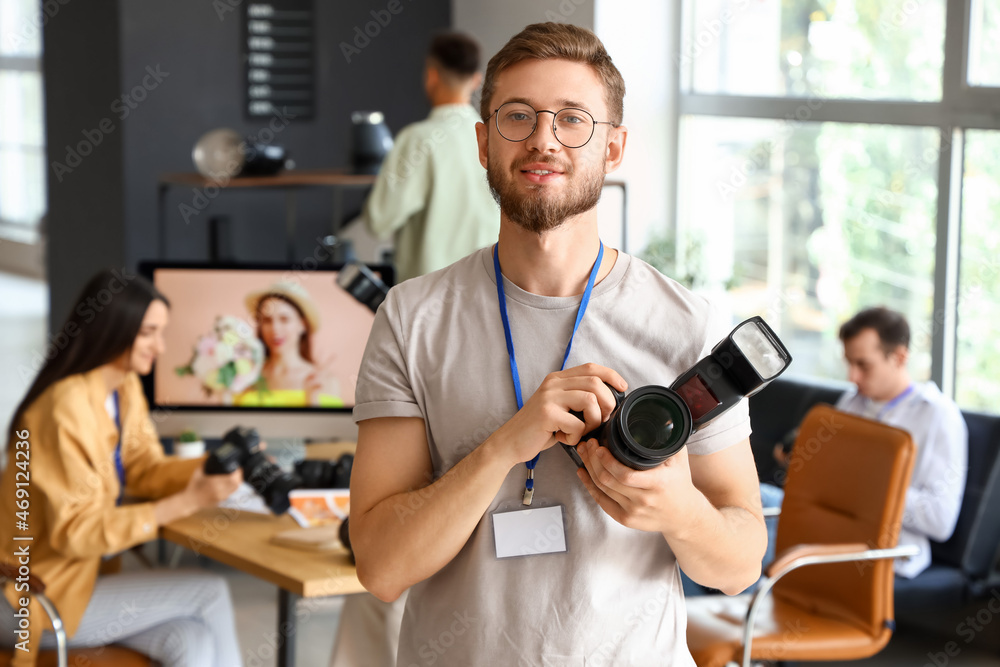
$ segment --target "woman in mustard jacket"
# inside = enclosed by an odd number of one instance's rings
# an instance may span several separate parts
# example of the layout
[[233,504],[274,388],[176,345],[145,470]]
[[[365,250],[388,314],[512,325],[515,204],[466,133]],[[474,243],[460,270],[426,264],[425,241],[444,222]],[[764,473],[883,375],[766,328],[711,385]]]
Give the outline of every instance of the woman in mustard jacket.
[[[157,356],[164,351],[163,332],[169,317],[169,302],[146,279],[103,270],[87,283],[67,321],[49,346],[46,362],[17,409],[8,432],[7,465],[0,480],[0,541],[3,561],[20,566],[26,561],[31,573],[46,582],[46,592],[59,610],[73,648],[121,644],[146,654],[168,667],[239,667],[241,663],[228,588],[223,578],[207,573],[158,570],[99,575],[102,562],[138,544],[154,539],[159,526],[219,503],[239,485],[242,473],[205,477],[200,460],[178,460],[164,456],[137,376],[149,373]],[[39,648],[55,647],[54,636],[42,610],[15,581],[8,581],[0,601],[0,629],[5,645],[30,649],[15,651],[15,664],[33,665]],[[29,621],[27,630],[19,626],[14,613],[26,605]],[[153,500],[122,505],[124,494]]]

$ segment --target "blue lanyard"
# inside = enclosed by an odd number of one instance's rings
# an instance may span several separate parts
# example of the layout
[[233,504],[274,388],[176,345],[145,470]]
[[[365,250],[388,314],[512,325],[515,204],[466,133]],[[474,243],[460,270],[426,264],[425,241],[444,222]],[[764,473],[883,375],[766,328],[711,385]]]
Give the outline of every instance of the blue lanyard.
[[[517,405],[519,410],[523,408],[523,400],[521,386],[507,310],[501,270],[498,253],[498,243],[493,247],[493,256],[500,314],[504,329],[506,342]],[[591,295],[603,258],[603,245],[601,241],[597,259],[589,276],[588,281],[579,306],[572,333],[568,342],[560,370],[565,369],[575,335],[589,303]],[[530,505],[533,494],[533,471],[539,459],[540,453],[525,463],[528,472],[523,499],[523,505]]]
[[913,391],[914,387],[911,383],[906,390],[888,402],[881,408],[876,417],[876,421],[881,421],[885,414],[904,400]]
[[125,486],[125,472],[121,454],[122,440],[122,428],[121,423],[119,395],[117,389],[113,393],[113,397],[115,408],[115,422],[119,432],[118,440],[114,454],[114,461],[120,486],[119,494],[115,505],[120,505],[123,498]]

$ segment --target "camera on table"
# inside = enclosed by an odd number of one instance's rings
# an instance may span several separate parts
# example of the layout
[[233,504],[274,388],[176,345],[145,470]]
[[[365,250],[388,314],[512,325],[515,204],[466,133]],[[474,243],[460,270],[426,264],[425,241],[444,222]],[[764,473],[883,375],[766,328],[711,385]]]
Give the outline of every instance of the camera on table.
[[230,474],[242,466],[244,479],[261,497],[274,514],[283,514],[290,507],[289,492],[301,486],[302,482],[298,475],[285,472],[267,458],[260,446],[260,440],[257,430],[252,428],[236,427],[224,434],[223,444],[209,455],[205,462],[204,471],[207,475]]
[[301,479],[301,488],[310,489],[344,489],[349,488],[350,477],[353,465],[354,456],[350,454],[342,454],[336,461],[331,460],[306,459],[295,463],[295,472]]
[[[733,407],[743,398],[755,394],[783,372],[791,362],[791,356],[778,337],[761,317],[753,317],[741,323],[705,357],[680,376],[669,388],[657,385],[642,386],[626,395],[613,389],[617,404],[608,421],[584,436],[581,442],[594,438],[620,462],[633,469],[646,470],[657,466],[680,450],[692,434]],[[563,447],[580,468],[585,465],[574,447],[563,444]]]

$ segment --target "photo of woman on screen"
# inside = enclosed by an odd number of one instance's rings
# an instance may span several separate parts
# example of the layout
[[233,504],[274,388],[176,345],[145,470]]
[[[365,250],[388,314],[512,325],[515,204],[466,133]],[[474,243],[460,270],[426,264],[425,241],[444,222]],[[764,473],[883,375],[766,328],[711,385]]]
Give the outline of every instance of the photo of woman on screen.
[[159,289],[171,299],[175,315],[167,335],[169,345],[153,373],[150,400],[156,406],[173,409],[228,410],[277,413],[287,411],[348,413],[354,405],[356,380],[375,313],[337,283],[337,268],[303,271],[282,265],[214,266],[173,266],[145,267]]
[[315,362],[312,352],[312,337],[321,326],[319,312],[307,290],[296,282],[278,282],[264,290],[253,292],[246,297],[245,304],[256,323],[258,336],[265,348],[265,360],[261,374],[261,382],[236,396],[235,403],[240,406],[287,407],[344,407],[344,402],[339,395],[339,382],[324,366]]

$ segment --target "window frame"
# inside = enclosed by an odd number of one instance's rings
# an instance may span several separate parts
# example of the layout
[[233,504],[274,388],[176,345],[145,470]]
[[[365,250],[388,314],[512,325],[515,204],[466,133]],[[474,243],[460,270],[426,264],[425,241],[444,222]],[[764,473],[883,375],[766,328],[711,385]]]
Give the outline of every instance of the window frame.
[[[12,221],[4,218],[0,212],[0,239],[24,242],[25,237],[30,237],[29,245],[36,245],[41,241],[40,225],[46,214],[44,210],[36,219],[28,223]],[[0,53],[0,72],[36,73],[42,78],[43,74],[42,60],[43,54],[40,52],[33,55],[13,55]],[[45,159],[47,138],[43,129],[41,146],[36,146],[22,143],[6,144],[10,147],[21,150],[30,149],[40,149]],[[37,9],[41,14],[42,8],[39,2]],[[43,173],[43,178],[47,180],[47,171]]]
[[[1000,130],[1000,87],[972,86],[968,84],[968,74],[972,0],[946,0],[944,53],[941,100],[933,102],[889,101],[834,98],[775,97],[696,93],[690,89],[690,76],[682,57],[675,58],[674,65],[678,83],[676,112],[672,128],[673,136],[678,139],[684,116],[724,117],[775,120],[916,126],[937,128],[940,136],[937,184],[936,236],[930,377],[947,396],[955,397],[960,255],[961,199],[963,182],[965,134],[967,130]],[[674,14],[672,39],[680,49],[685,31],[691,29],[689,5],[696,0],[678,2]],[[675,212],[674,230],[679,231],[678,174],[683,174],[680,151],[674,151],[674,179],[670,186]]]

